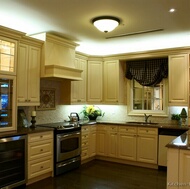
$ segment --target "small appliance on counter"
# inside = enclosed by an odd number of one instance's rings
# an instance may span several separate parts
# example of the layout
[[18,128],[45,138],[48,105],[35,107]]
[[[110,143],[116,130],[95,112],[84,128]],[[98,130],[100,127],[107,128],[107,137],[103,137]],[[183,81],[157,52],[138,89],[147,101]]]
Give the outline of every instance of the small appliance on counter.
[[70,113],[69,119],[70,117],[70,122],[78,122],[79,121],[79,117],[78,113],[74,112]]

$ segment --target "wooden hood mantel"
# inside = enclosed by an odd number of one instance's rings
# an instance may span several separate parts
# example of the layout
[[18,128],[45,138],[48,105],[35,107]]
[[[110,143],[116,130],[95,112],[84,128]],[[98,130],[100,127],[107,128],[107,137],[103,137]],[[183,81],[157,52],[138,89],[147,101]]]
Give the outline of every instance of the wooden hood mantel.
[[61,79],[78,80],[82,80],[82,70],[76,68],[75,65],[75,49],[78,44],[58,36],[52,34],[46,33],[44,33],[44,40],[45,40],[42,51],[41,75],[41,78],[50,78],[57,79],[55,78]]

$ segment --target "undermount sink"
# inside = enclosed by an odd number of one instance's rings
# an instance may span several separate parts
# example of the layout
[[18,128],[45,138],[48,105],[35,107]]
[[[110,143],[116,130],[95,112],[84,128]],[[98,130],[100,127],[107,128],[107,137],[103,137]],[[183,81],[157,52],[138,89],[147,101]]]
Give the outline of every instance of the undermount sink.
[[125,123],[132,124],[145,125],[157,125],[159,123],[151,122],[147,122],[149,123],[143,122],[134,121],[130,121]]

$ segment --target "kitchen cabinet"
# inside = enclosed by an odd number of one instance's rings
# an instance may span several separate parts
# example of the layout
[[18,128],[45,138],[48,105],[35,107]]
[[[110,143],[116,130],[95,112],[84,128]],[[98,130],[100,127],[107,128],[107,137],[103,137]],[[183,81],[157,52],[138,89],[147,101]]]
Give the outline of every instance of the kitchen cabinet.
[[4,37],[1,36],[0,39],[0,69],[0,73],[3,74],[16,75],[17,56],[17,40],[15,40]]
[[189,186],[190,174],[190,151],[176,148],[168,148],[167,159],[167,189],[189,189],[190,185]]
[[190,151],[188,150],[181,150],[180,148],[179,163],[179,183],[182,183],[179,185],[179,189],[189,189],[190,187],[190,182],[189,184],[190,178]]
[[106,60],[104,63],[104,76],[103,80],[104,92],[103,90],[104,96],[104,102],[108,104],[125,104],[126,100],[126,81],[124,67],[125,69],[125,63],[123,62],[119,62],[119,60]]
[[156,128],[152,128],[138,127],[137,132],[137,161],[139,162],[143,162],[148,163],[157,164],[157,151],[158,147],[157,143],[158,139],[158,129]]
[[119,158],[134,161],[140,162],[153,164],[157,164],[157,152],[158,130],[157,128],[137,127],[120,126],[119,129],[119,143],[118,150],[119,148],[118,156]]
[[107,126],[108,134],[108,156],[111,157],[117,157],[118,153],[117,150],[118,152],[118,125],[109,125],[111,126]]
[[136,149],[137,143],[136,138],[137,128],[135,127],[123,126],[119,126],[119,134],[118,151],[118,156],[119,158],[134,161],[136,161],[136,153],[137,155]]
[[107,133],[106,126],[101,124],[98,124],[97,126],[96,141],[96,155],[105,156],[107,156],[107,152],[108,154],[107,150],[108,146]]
[[188,106],[188,89],[189,75],[188,71],[189,73],[188,67],[189,69],[189,55],[187,54],[180,54],[176,55],[170,55],[169,58],[169,105],[176,106]]
[[43,132],[31,134],[28,135],[28,184],[35,182],[42,179],[43,178],[48,177],[53,175],[53,131],[46,131],[48,132]]
[[91,103],[97,103],[102,102],[103,98],[103,94],[102,90],[103,86],[103,61],[101,60],[89,60],[88,63],[88,90],[87,101]]
[[89,148],[90,146],[89,151],[89,157],[94,157],[96,154],[96,125],[94,125],[90,126],[89,143]]
[[82,135],[81,150],[81,159],[82,161],[87,159],[96,155],[96,125],[85,125],[87,126],[82,126],[82,131],[81,129],[82,134],[80,135]]
[[71,81],[71,102],[72,104],[81,103],[85,103],[86,101],[86,93],[87,77],[87,60],[85,59],[79,58],[75,58],[75,67],[78,69],[82,70],[82,72],[81,76],[82,80],[80,81]]
[[25,38],[23,38],[20,43],[19,46],[18,60],[17,79],[17,105],[20,106],[39,106],[40,104],[40,68],[41,54],[41,50],[42,42],[35,39]]
[[89,126],[82,126],[81,133],[82,138],[81,147],[81,159],[82,161],[88,158],[89,156]]

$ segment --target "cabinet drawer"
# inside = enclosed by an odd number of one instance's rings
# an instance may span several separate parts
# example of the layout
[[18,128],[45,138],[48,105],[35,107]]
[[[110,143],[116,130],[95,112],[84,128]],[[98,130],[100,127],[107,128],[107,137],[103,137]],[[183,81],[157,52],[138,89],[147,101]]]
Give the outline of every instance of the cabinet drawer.
[[52,166],[53,168],[53,163],[52,158],[53,157],[49,156],[45,158],[41,158],[37,160],[29,161],[28,164],[28,179],[36,177],[41,175],[52,171],[53,170]]
[[143,127],[139,127],[138,130],[138,134],[144,134],[157,135],[158,133],[158,129],[156,128],[151,128]]
[[86,150],[82,150],[81,155],[81,160],[83,160],[89,157],[88,154],[88,149],[84,149]]
[[118,130],[118,126],[112,125],[114,126],[108,126],[108,130],[110,131],[114,131],[117,132]]
[[42,132],[33,134],[29,134],[28,137],[28,142],[30,143],[31,142],[42,141],[48,139],[53,139],[53,131],[50,131],[46,132]]
[[88,140],[83,140],[85,141],[82,141],[81,145],[82,149],[86,148],[90,145],[89,144]]
[[38,158],[44,157],[50,155],[51,155],[54,153],[52,152],[53,148],[53,140],[46,140],[42,142],[37,142],[29,143],[28,146],[28,156],[29,160],[32,160]]
[[89,134],[88,133],[84,134],[83,132],[82,137],[82,141],[85,140],[87,140],[89,138]]
[[90,131],[96,131],[96,126],[90,126]]
[[97,127],[97,131],[106,131],[107,127],[108,126],[102,125],[98,125]]
[[81,131],[82,129],[82,133],[87,132],[89,132],[89,126],[82,126]]
[[135,127],[121,126],[119,126],[119,132],[122,133],[130,133],[135,134],[137,132],[137,128]]

